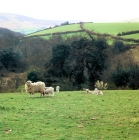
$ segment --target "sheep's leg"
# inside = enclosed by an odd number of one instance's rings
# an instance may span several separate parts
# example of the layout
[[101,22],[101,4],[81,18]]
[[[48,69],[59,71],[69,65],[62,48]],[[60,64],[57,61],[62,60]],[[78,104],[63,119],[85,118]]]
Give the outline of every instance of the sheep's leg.
[[54,96],[54,92],[52,92],[52,96]]
[[33,93],[30,93],[30,97],[33,97]]
[[32,93],[30,93],[30,99],[32,97]]

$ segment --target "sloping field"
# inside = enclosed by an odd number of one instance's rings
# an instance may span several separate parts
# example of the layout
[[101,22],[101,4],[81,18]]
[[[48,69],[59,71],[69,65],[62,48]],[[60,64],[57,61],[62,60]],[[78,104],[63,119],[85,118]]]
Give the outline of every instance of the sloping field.
[[[35,32],[26,36],[25,37],[25,38],[32,37],[38,37],[49,38],[47,37],[56,34],[63,34],[72,35],[72,33],[84,32],[82,33],[85,35],[87,34],[85,33],[87,30],[91,32],[95,32],[95,35],[100,34],[98,35],[102,34],[104,38],[105,34],[109,35],[105,37],[112,37],[110,36],[117,37],[117,39],[123,38],[126,39],[133,39],[138,40],[133,42],[139,42],[139,33],[133,34],[135,33],[133,33],[129,35],[117,36],[117,34],[124,32],[128,32],[135,31],[139,30],[139,23],[79,23],[77,24],[73,24],[61,26],[53,28],[46,29],[41,31]],[[131,42],[131,40],[130,40],[126,40],[124,41]],[[91,33],[92,35],[94,34],[92,33]]]
[[[116,36],[118,33],[130,31],[135,30],[139,30],[139,23],[86,23],[84,24],[84,28],[85,28],[89,30],[93,30],[95,32],[103,33],[112,34]],[[138,35],[139,37],[139,34]]]
[[26,36],[29,37],[27,36],[41,35],[46,34],[50,34],[58,32],[62,32],[71,31],[81,30],[80,25],[81,24],[72,24],[70,25],[62,26],[53,28],[47,29],[37,32],[33,33],[29,35]]

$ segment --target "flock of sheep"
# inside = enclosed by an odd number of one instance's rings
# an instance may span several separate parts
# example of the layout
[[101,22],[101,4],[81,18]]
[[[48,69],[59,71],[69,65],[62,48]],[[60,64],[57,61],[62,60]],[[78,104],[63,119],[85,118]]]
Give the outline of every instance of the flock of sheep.
[[[25,84],[25,91],[30,94],[30,97],[34,95],[34,93],[38,93],[39,92],[41,97],[47,94],[47,95],[52,96],[54,96],[54,88],[52,87],[46,87],[44,82],[40,82],[42,81],[32,83],[32,81],[27,81]],[[56,91],[59,92],[60,88],[59,86],[56,86]]]
[[[40,82],[34,82],[34,83],[31,81],[27,81],[25,84],[25,91],[30,94],[30,97],[35,95],[33,94],[36,93],[40,93],[40,95],[41,97],[45,95],[54,96],[54,88],[52,87],[46,87],[44,82],[38,81]],[[90,93],[98,95],[103,95],[103,92],[102,91],[97,89],[96,87],[94,91],[90,91],[89,89],[84,89],[86,92],[86,94]],[[60,88],[60,86],[56,86],[56,92],[59,92]]]

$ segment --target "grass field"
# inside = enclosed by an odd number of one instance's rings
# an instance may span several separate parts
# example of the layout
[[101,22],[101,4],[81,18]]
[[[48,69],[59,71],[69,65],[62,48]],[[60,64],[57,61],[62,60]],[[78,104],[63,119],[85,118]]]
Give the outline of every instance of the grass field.
[[[123,32],[139,30],[139,23],[133,23],[127,22],[129,23],[84,23],[83,25],[85,29],[96,32],[97,33],[98,33],[105,34],[103,33],[110,34],[116,36],[117,36],[118,33],[122,33]],[[26,36],[24,37],[30,37],[36,35],[40,36],[44,34],[50,34],[54,33],[59,32],[74,31],[81,30],[80,25],[81,24],[69,24],[71,25],[60,26],[55,28],[47,29],[33,33]],[[133,34],[126,36],[121,36],[124,38],[139,39],[139,34]],[[45,36],[47,37],[43,36],[43,38],[49,39],[49,37],[50,35]]]
[[47,29],[33,33],[29,35],[26,36],[39,35],[51,33],[60,32],[72,31],[81,30],[80,25],[81,24],[72,24],[70,25],[57,27],[49,29]]
[[86,94],[85,91],[64,91],[57,93],[56,92],[54,97],[49,97],[39,98],[40,94],[35,94],[35,98],[30,98],[28,94],[24,93],[0,93],[0,140],[126,140],[139,140],[139,90],[105,90],[103,96],[98,96],[91,94]]
[[[86,23],[85,22],[84,27],[89,30],[94,30],[96,32],[102,33],[106,33],[116,35],[119,33],[124,32],[135,30],[138,30],[139,28],[139,23]],[[139,34],[138,35],[139,37]]]

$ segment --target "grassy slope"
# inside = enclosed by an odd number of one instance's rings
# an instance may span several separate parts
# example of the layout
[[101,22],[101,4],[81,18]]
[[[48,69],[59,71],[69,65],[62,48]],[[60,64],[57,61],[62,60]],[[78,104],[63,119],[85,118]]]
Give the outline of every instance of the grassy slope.
[[[104,92],[104,96],[98,96],[90,94],[86,95],[84,91],[65,92],[55,93],[55,97],[48,97],[40,98],[39,94],[35,94],[35,98],[29,98],[28,94],[9,93],[5,94],[0,94],[1,98],[0,113],[0,140],[10,140],[14,139],[27,140],[52,140],[56,139],[63,140],[88,140],[86,139],[96,140],[100,139],[107,140],[121,140],[123,139],[138,140],[139,136],[138,130],[139,124],[139,109],[138,111],[139,101],[138,90],[106,90]],[[9,128],[13,131],[8,131]]]
[[72,24],[70,25],[57,27],[49,29],[47,29],[34,33],[33,33],[29,35],[26,36],[38,35],[50,33],[60,32],[71,31],[81,30],[80,25],[81,24]]
[[[129,31],[138,30],[139,28],[139,23],[84,23],[84,28],[86,28],[88,30],[94,30],[92,31],[100,33],[104,34],[103,33],[111,34],[116,36],[119,33]],[[61,32],[70,31],[74,31],[82,29],[80,28],[80,24],[70,24],[72,25],[67,25],[58,27],[45,30],[40,31],[35,33],[33,33],[29,35],[27,35],[27,37],[30,36],[36,35],[40,35],[50,33]],[[132,34],[134,35],[123,36],[123,38],[130,38],[139,39],[139,34]]]
[[85,24],[84,25],[84,26],[86,29],[93,30],[96,32],[102,33],[106,33],[116,35],[118,34],[116,33],[123,32],[134,30],[138,30],[139,28],[139,23],[87,23]]

